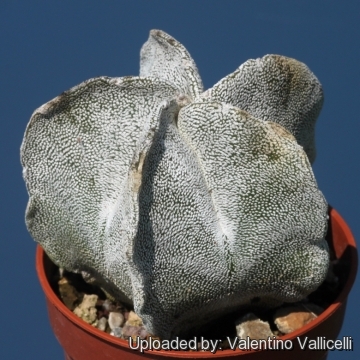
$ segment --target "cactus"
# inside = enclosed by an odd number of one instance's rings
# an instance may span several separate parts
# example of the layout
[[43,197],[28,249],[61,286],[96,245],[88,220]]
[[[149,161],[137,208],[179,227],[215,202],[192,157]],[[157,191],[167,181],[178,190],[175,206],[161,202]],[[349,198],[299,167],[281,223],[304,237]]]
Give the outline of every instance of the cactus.
[[29,197],[26,213],[26,224],[31,235],[45,250],[54,263],[70,271],[81,273],[118,299],[132,304],[150,333],[169,339],[251,302],[255,298],[264,304],[299,301],[316,289],[327,275],[329,252],[325,239],[327,227],[327,204],[317,185],[310,163],[315,157],[314,128],[323,100],[321,85],[308,68],[296,60],[276,55],[250,60],[205,92],[195,63],[183,45],[162,31],[152,30],[141,51],[140,77],[94,78],[74,87],[37,109],[30,119],[21,148],[21,160]]

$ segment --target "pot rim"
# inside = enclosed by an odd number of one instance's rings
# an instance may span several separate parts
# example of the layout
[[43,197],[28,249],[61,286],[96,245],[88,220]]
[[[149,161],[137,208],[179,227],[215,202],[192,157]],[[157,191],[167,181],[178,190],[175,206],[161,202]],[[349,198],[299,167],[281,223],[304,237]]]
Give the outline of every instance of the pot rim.
[[[347,240],[347,246],[350,250],[350,264],[349,275],[344,287],[333,303],[321,313],[318,317],[307,324],[300,329],[289,334],[278,337],[283,341],[288,340],[292,340],[303,335],[319,325],[333,314],[346,300],[355,280],[358,266],[358,258],[355,240],[349,227],[339,213],[334,209],[329,206],[329,215],[332,221],[338,223],[344,233]],[[44,261],[45,252],[41,246],[37,244],[36,253],[36,270],[42,288],[48,300],[65,316],[73,323],[87,332],[105,341],[124,348],[130,349],[128,341],[110,335],[86,323],[67,308],[57,296],[51,287],[45,272]],[[181,350],[152,350],[157,356],[162,355],[166,356],[181,357],[198,358],[209,357],[208,352],[192,352]],[[214,358],[227,355],[237,356],[241,352],[246,353],[257,352],[260,350],[241,350],[237,348],[235,350],[227,349],[211,354]],[[146,353],[151,354],[148,350]]]

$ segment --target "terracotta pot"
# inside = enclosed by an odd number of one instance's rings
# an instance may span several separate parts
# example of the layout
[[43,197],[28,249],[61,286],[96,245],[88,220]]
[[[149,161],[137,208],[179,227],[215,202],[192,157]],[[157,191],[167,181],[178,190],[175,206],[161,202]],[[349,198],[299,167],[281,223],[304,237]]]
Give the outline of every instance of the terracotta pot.
[[343,288],[335,301],[317,318],[299,330],[279,339],[284,340],[292,340],[293,350],[251,350],[247,351],[241,350],[219,350],[213,354],[208,351],[204,352],[172,351],[158,350],[140,352],[129,348],[128,342],[109,335],[89,325],[75,315],[64,305],[51,288],[49,280],[56,270],[56,266],[52,263],[39,245],[36,254],[36,267],[41,285],[45,293],[49,316],[53,330],[65,353],[65,359],[74,360],[124,359],[128,360],[157,359],[161,360],[178,358],[191,359],[203,359],[207,358],[222,359],[247,359],[251,360],[262,359],[317,359],[325,359],[327,355],[326,350],[301,350],[298,338],[302,341],[307,337],[312,340],[321,337],[335,340],[340,332],[346,308],[346,300],[354,282],[357,270],[357,254],[355,242],[350,230],[342,218],[335,210],[329,208],[330,221],[327,239],[337,259],[345,260],[345,264],[349,264]]

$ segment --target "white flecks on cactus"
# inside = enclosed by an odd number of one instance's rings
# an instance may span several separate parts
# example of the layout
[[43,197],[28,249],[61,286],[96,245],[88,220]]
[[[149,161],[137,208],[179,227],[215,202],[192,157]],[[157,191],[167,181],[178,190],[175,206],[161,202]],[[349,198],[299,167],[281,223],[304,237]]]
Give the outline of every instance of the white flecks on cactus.
[[164,32],[159,30],[152,30],[148,40],[142,47],[140,55],[140,76],[149,77],[154,77],[174,84],[180,92],[193,98],[199,96],[203,91],[203,85],[195,63],[188,52],[182,44]]
[[[111,287],[110,292],[120,288],[124,295],[118,294],[124,300],[132,297],[131,283],[124,250],[128,241],[130,220],[126,213],[128,172],[135,155],[146,142],[150,132],[156,132],[158,115],[167,104],[167,100],[173,98],[177,91],[174,87],[156,79],[129,77],[114,79],[102,77],[87,81],[69,90],[35,111],[27,128],[22,149],[22,160],[25,170],[25,178],[30,195],[26,216],[27,225],[34,239],[40,242],[53,261],[71,271],[88,273],[88,277],[99,278],[102,273],[106,273],[106,281]],[[115,227],[113,222],[115,216],[118,221]],[[111,232],[116,227],[116,235]]]
[[305,64],[293,59],[277,55],[267,55],[260,59],[249,60],[243,64],[233,73],[227,76],[201,95],[201,99],[218,101],[227,103],[246,111],[258,119],[276,122],[286,128],[290,133],[294,135],[300,145],[304,147],[311,163],[315,160],[316,152],[314,139],[315,123],[323,104],[323,93],[321,85],[318,80]]
[[248,61],[205,93],[194,61],[183,45],[161,30],[152,30],[141,51],[140,77],[109,78],[103,77],[89,80],[73,88],[36,110],[27,127],[21,150],[23,173],[30,197],[26,212],[26,223],[31,234],[55,263],[67,270],[81,273],[118,299],[133,304],[148,333],[169,339],[250,302],[255,297],[265,304],[300,300],[316,289],[326,277],[329,258],[325,236],[327,228],[327,204],[316,183],[310,164],[315,155],[314,125],[322,103],[321,85],[305,65],[295,60],[276,55],[268,55],[261,59]]

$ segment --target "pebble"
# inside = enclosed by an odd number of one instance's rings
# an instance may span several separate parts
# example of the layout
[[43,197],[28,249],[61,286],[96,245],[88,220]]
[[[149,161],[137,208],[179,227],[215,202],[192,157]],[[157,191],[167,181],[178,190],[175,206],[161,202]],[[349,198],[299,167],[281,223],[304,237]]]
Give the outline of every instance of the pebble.
[[271,330],[269,323],[261,320],[253,313],[248,313],[243,317],[239,319],[235,322],[237,335],[241,339],[246,339],[248,336],[252,340],[268,339],[268,337],[273,337],[274,335]]
[[104,311],[110,311],[110,307],[112,306],[112,302],[111,304],[110,300],[107,299],[103,301],[102,306]]
[[285,334],[288,334],[299,329],[313,320],[322,312],[322,309],[315,304],[307,303],[308,304],[303,304],[291,306],[284,308],[280,308],[275,312],[274,317],[274,322],[280,331]]
[[147,330],[142,326],[138,326],[126,325],[126,323],[122,329],[122,337],[126,339],[130,337],[131,337],[135,340],[138,335],[141,339],[143,339],[147,338],[148,334]]
[[107,321],[106,317],[101,317],[98,322],[97,327],[99,330],[104,331],[106,330],[107,322]]
[[85,294],[81,304],[76,307],[73,312],[82,319],[86,322],[92,325],[97,326],[97,311],[96,306],[95,308],[98,299],[98,295],[87,295]]
[[110,335],[114,336],[119,338],[122,337],[122,328],[120,327],[115,327],[110,333]]
[[141,327],[143,324],[142,320],[134,311],[130,311],[128,315],[127,322],[126,320],[126,325],[132,326],[136,326]]
[[102,306],[104,310],[105,311],[106,311],[110,312],[115,310],[116,308],[116,307],[113,302],[112,303],[109,299],[105,299],[107,300],[104,300]]
[[118,312],[109,312],[108,322],[111,329],[114,330],[114,328],[117,328],[122,327],[123,323],[124,325],[124,319],[125,321],[123,314],[122,314]]
[[133,311],[131,311],[124,315],[126,320],[124,327],[123,325],[122,333],[122,337],[126,339],[130,337],[132,337],[135,341],[137,336],[138,336],[142,339],[146,339],[149,334],[143,325],[142,319]]
[[74,286],[71,285],[66,277],[62,277],[58,282],[58,285],[60,296],[65,305],[72,311],[74,310],[79,301],[80,297],[79,293],[77,291]]

